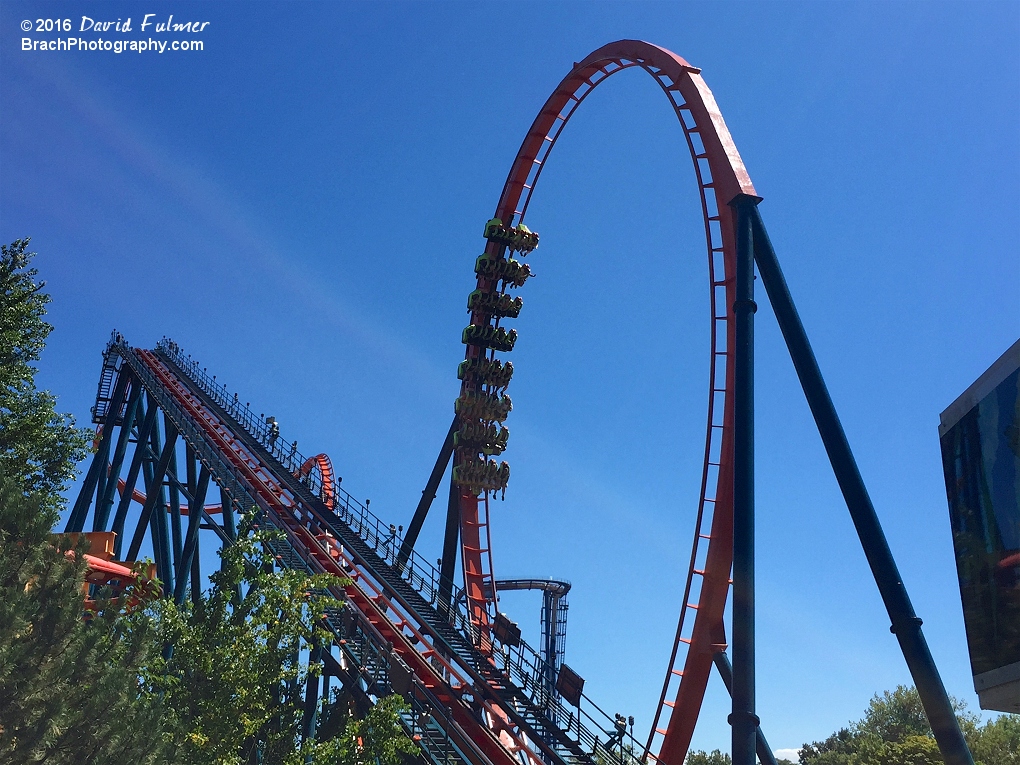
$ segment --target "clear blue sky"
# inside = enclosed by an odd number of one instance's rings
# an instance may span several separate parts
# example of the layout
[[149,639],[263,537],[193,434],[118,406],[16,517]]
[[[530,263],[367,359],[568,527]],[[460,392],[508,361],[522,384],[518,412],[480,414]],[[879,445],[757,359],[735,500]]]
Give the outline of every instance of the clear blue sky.
[[[5,0],[0,9],[0,240],[30,235],[51,294],[53,332],[40,380],[84,425],[95,393],[102,349],[113,327],[144,348],[168,334],[309,452],[328,451],[348,488],[387,520],[407,524],[450,422],[472,265],[511,161],[539,106],[575,60],[612,39],[641,38],[669,48],[703,69],[760,195],[765,220],[947,688],[974,706],[936,431],[939,413],[1020,335],[1020,3],[728,3],[24,3]],[[680,129],[652,80],[628,71],[598,89],[572,122],[550,160],[528,219],[543,238],[518,327],[509,459],[514,471],[506,502],[494,508],[496,574],[562,577],[573,581],[567,659],[603,706],[649,723],[667,660],[690,543],[704,433],[708,331],[706,269],[696,188]],[[758,315],[758,708],[773,748],[797,747],[859,717],[872,694],[910,680],[765,299]],[[77,33],[82,15],[112,21],[151,12],[208,22],[202,53],[22,52],[22,19],[71,18]],[[725,691],[715,679],[693,744],[729,749]],[[502,605],[533,637],[538,629],[538,597],[506,595]],[[419,543],[438,557],[442,519],[436,514]]]

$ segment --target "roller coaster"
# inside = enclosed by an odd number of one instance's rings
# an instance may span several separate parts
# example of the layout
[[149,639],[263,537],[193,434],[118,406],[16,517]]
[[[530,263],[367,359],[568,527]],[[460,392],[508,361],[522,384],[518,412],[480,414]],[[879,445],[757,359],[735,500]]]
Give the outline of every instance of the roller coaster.
[[[333,641],[316,652],[324,675],[307,686],[308,732],[314,736],[314,708],[334,688],[342,688],[362,709],[393,692],[407,699],[403,724],[430,765],[604,765],[640,762],[683,765],[714,666],[733,696],[733,762],[774,763],[754,706],[753,326],[755,265],[768,294],[893,625],[947,763],[972,762],[825,386],[757,208],[760,201],[701,70],[661,47],[628,39],[604,46],[574,65],[537,114],[515,158],[493,216],[483,227],[484,251],[475,261],[477,285],[466,301],[470,319],[460,338],[465,347],[453,420],[405,534],[403,527],[381,520],[343,488],[326,454],[306,456],[282,438],[276,420],[255,413],[172,340],[163,339],[152,350],[134,348],[116,331],[105,349],[93,418],[97,428],[95,453],[64,530],[93,535],[91,585],[116,582],[139,574],[131,565],[150,549],[163,596],[181,602],[202,592],[201,548],[230,545],[245,528],[276,529],[272,551],[279,566],[336,576],[325,621]],[[497,579],[492,564],[491,505],[510,483],[510,464],[495,459],[508,447],[512,363],[498,356],[512,351],[518,333],[504,324],[518,316],[539,237],[524,224],[536,184],[566,124],[592,91],[615,73],[640,68],[654,79],[674,110],[694,166],[704,223],[709,278],[711,351],[703,466],[692,542],[675,636],[648,737],[635,738],[632,719],[609,715],[586,693],[584,679],[564,662],[567,582]],[[542,643],[536,650],[522,638],[520,628],[497,609],[497,591],[530,588],[543,591]],[[442,557],[436,567],[415,547],[419,533],[448,471],[450,483]],[[730,588],[733,592],[730,641],[723,624]]]

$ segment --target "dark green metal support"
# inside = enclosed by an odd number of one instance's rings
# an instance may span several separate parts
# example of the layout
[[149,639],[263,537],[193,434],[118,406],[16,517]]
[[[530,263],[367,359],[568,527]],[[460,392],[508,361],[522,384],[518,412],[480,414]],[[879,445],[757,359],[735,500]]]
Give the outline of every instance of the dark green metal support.
[[[150,480],[145,503],[128,552],[127,560],[132,561],[136,560],[144,537],[145,529],[150,523],[157,504],[164,501],[161,486],[176,445],[177,429],[169,422],[170,429],[166,436],[166,442],[161,451]],[[165,536],[157,537],[161,527],[153,524],[153,544],[157,567],[160,567],[160,559],[162,555],[164,571],[160,571],[160,579],[167,584],[171,581]],[[159,507],[160,513],[165,523],[165,507]],[[155,411],[155,402],[149,402],[150,411]],[[158,550],[157,545],[163,548]]]
[[[167,587],[173,582],[172,560],[167,519],[167,502],[164,481],[168,474],[169,464],[174,458],[176,447],[176,440],[171,438],[171,431],[167,431],[167,444],[173,446],[168,455],[168,462],[161,475],[156,477],[155,473],[157,461],[161,460],[163,453],[160,443],[160,430],[157,422],[150,434],[148,457],[143,462],[142,468],[145,481],[147,503],[143,507],[142,517],[147,518],[150,529],[153,556],[159,580]],[[158,406],[157,400],[150,394],[146,394],[150,407]],[[149,507],[152,496],[156,496],[155,504],[151,505],[153,509],[146,515],[144,508]],[[135,556],[129,559],[134,560],[137,556],[137,550]],[[167,419],[167,423],[172,428],[172,424]],[[136,536],[140,532],[136,527]]]
[[[175,575],[180,564],[183,548],[180,493],[178,486],[177,456],[176,451],[172,452],[167,474],[173,478],[168,483],[170,518],[171,544],[173,567]],[[171,425],[170,420],[164,411],[164,427],[168,432]]]
[[921,621],[915,613],[828,391],[758,210],[752,209],[755,260],[825,448],[891,621],[891,630],[896,636],[943,756],[948,765],[973,765],[972,758],[921,629]]
[[[113,506],[116,490],[116,486],[123,464],[138,409],[141,396],[141,387],[136,380],[132,387],[110,468],[110,479],[107,483],[105,491],[96,508],[93,525],[93,531],[102,531],[106,528]],[[121,375],[129,375],[129,370],[125,364],[121,371]]]
[[440,573],[438,605],[441,609],[445,608],[448,613],[451,606],[453,583],[456,565],[460,528],[460,499],[458,487],[453,480],[451,474],[450,488],[442,558],[440,564]]
[[[306,684],[303,717],[302,722],[302,740],[314,739],[316,727],[316,712],[318,703],[319,677],[310,673],[306,679]],[[315,643],[309,653],[309,666],[320,663],[323,652],[321,644]]]
[[[759,762],[763,765],[778,765],[775,757],[759,725],[756,729],[756,738],[755,749]],[[727,654],[723,651],[719,651],[713,656],[713,661],[728,692],[732,693],[732,668]]]
[[223,524],[224,531],[232,541],[236,540],[237,536],[236,518],[230,496],[222,488],[220,492]]
[[193,558],[198,555],[198,533],[200,529],[203,513],[203,509],[210,479],[210,472],[203,466],[192,490],[192,497],[189,502],[188,523],[182,553],[178,559],[175,569],[174,601],[179,605],[184,602],[184,597]]
[[[101,498],[105,496],[110,477],[111,468],[109,460],[111,445],[113,438],[112,431],[108,436],[104,427],[102,437],[94,461],[100,462],[100,468],[93,498],[90,493],[89,506],[94,498],[97,508]],[[85,515],[81,517],[77,524],[83,531],[88,510],[86,504]],[[115,480],[111,483],[116,484]]]
[[454,437],[458,428],[458,418],[455,416],[444,442],[411,521],[408,527],[397,557],[398,566],[402,566],[410,556],[432,503],[436,497],[437,491],[452,455],[454,446]]
[[66,525],[65,532],[81,532],[95,492],[101,497],[103,492],[97,492],[101,477],[105,477],[108,460],[111,436],[120,409],[123,403],[129,379],[127,374],[121,373],[118,377],[113,396],[107,411],[100,442]]
[[735,346],[733,350],[734,378],[734,420],[733,581],[733,603],[732,607],[733,641],[732,713],[730,719],[732,730],[732,765],[755,765],[756,732],[760,723],[755,710],[755,655],[754,522],[754,314],[757,308],[754,299],[754,259],[751,215],[761,198],[741,194],[729,203],[736,211],[736,278],[734,306]]
[[202,598],[202,581],[200,565],[200,555],[196,554],[192,556],[191,565],[191,587],[190,587],[192,603],[196,606],[200,605]]
[[[119,560],[123,560],[122,555],[124,531],[127,515],[136,483],[147,451],[145,445],[149,439],[149,434],[156,423],[157,407],[149,406],[145,411],[142,423],[136,434],[136,446],[125,482],[125,487],[121,497],[111,530],[115,532],[115,552],[114,557]],[[138,406],[142,406],[141,400]]]

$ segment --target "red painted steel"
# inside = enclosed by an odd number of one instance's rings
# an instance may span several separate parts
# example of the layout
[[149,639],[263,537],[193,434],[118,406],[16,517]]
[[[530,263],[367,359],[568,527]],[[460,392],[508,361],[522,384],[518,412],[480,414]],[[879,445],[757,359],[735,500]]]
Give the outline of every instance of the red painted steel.
[[[145,493],[137,488],[132,489],[132,500],[137,503],[144,506],[146,502],[147,498]],[[211,514],[222,513],[222,506],[219,504],[208,504],[204,506],[204,512]],[[126,487],[126,483],[124,479],[118,478],[117,485],[118,495],[123,496]],[[187,517],[189,513],[189,508],[187,503],[183,503],[180,508],[180,512],[182,516]],[[166,502],[166,507],[169,508],[170,504]]]
[[[318,469],[322,476],[322,498],[325,505],[330,509],[334,509],[336,496],[334,472],[331,461],[324,452],[307,459],[297,473],[297,477],[302,478],[308,476],[312,469]],[[132,492],[132,500],[144,506],[146,499],[145,493],[135,487]],[[206,504],[203,512],[210,514],[222,513],[222,506],[218,504]],[[118,479],[117,486],[118,492],[122,497],[126,486],[124,479]],[[187,517],[189,513],[189,507],[185,502],[180,509],[181,516]],[[171,507],[168,502],[167,508]]]
[[[699,182],[709,253],[712,317],[712,348],[708,421],[702,487],[692,552],[676,639],[645,753],[667,765],[683,765],[702,702],[715,651],[725,647],[722,623],[732,560],[732,367],[729,350],[733,347],[732,303],[734,299],[735,221],[728,203],[740,194],[757,195],[713,96],[697,69],[670,51],[642,41],[622,40],[599,48],[572,68],[543,106],[524,139],[505,184],[494,215],[508,226],[522,222],[543,166],[565,123],[588,94],[611,74],[637,66],[654,78],[671,102],[685,134]],[[478,498],[462,493],[460,500],[463,562],[471,616],[479,629],[487,634],[496,588],[485,589],[486,580],[492,578],[491,563],[486,571],[484,555],[491,555],[487,518],[480,517]],[[487,291],[495,286],[479,276],[477,288]],[[490,241],[485,252],[496,256],[502,247]],[[703,564],[698,568],[703,540],[708,542]],[[472,323],[483,323],[488,317],[472,314]],[[473,358],[479,351],[469,346],[466,358]],[[656,754],[654,750],[658,735],[662,738]],[[693,612],[693,625],[685,618]]]
[[462,749],[474,765],[522,765],[514,755],[524,755],[530,765],[545,765],[520,732],[512,726],[494,698],[479,698],[473,701],[480,706],[481,718],[461,697],[479,692],[469,678],[435,646],[424,625],[418,623],[414,614],[406,611],[346,552],[290,490],[276,479],[271,469],[232,435],[229,427],[203,405],[182,380],[151,350],[135,350],[136,354],[205,434],[219,452],[238,472],[249,486],[258,505],[271,513],[282,525],[290,543],[317,573],[331,574],[350,583],[338,583],[346,599],[364,616],[378,634],[407,665],[413,673],[449,710],[459,729],[448,732],[456,739],[459,734],[467,738]]
[[313,469],[319,469],[322,479],[321,484],[322,502],[331,510],[335,508],[336,495],[334,472],[331,461],[324,452],[307,459],[297,471],[297,477],[302,478],[307,477]]
[[[701,706],[715,652],[726,644],[722,626],[732,560],[732,371],[735,226],[729,201],[740,194],[756,194],[715,101],[696,68],[674,54],[648,43],[625,40],[604,46],[574,66],[545,103],[528,132],[512,166],[494,215],[508,227],[523,222],[532,194],[550,152],[573,113],[594,88],[614,73],[636,67],[649,72],[669,99],[680,122],[694,163],[701,198],[709,257],[712,350],[704,467],[693,545],[677,631],[646,753],[666,765],[682,765]],[[282,523],[291,545],[318,571],[353,580],[337,586],[416,677],[450,709],[473,765],[520,765],[519,757],[526,757],[532,765],[541,765],[541,757],[532,750],[544,742],[528,741],[512,723],[489,688],[478,688],[453,658],[434,646],[427,627],[404,605],[394,601],[366,568],[345,551],[291,491],[217,419],[154,352],[140,350],[135,353],[251,487],[256,501]],[[492,566],[488,496],[460,492],[461,551],[468,611],[481,650],[492,651],[490,631],[496,591]],[[323,475],[323,502],[335,501],[332,465],[320,454],[301,465],[299,477],[317,468]],[[480,275],[477,287],[487,293],[497,285]],[[490,241],[485,248],[489,255],[499,255],[503,246]],[[472,313],[471,324],[487,324],[489,317],[480,313]],[[482,352],[477,346],[467,346],[468,360]],[[466,381],[461,393],[470,392],[474,383]]]
[[[123,598],[124,590],[129,586],[133,587],[133,595],[119,604],[120,609],[129,611],[141,605],[146,601],[160,596],[162,590],[155,581],[155,565],[141,566],[137,563],[121,562],[112,560],[114,534],[107,532],[84,533],[90,544],[90,552],[82,554],[87,567],[83,584],[84,604],[86,615],[96,611],[100,603],[90,596],[90,589],[93,584],[108,588],[108,597],[113,598]],[[75,550],[67,550],[64,556],[73,560],[76,556]],[[70,538],[75,541],[81,534],[66,534],[57,536]]]

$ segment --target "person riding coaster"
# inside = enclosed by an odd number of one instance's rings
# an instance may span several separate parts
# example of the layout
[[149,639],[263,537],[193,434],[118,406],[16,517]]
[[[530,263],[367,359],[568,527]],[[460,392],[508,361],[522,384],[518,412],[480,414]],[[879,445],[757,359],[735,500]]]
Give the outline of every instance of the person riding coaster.
[[507,262],[507,266],[504,273],[501,277],[504,283],[504,287],[509,286],[519,288],[523,286],[527,279],[534,275],[529,265],[512,259]]
[[484,348],[492,348],[498,351],[511,352],[517,339],[517,333],[515,329],[507,330],[489,325],[479,325],[471,324],[462,331],[462,342],[467,345],[472,345]]
[[513,251],[519,251],[524,255],[537,248],[539,241],[539,235],[531,230],[522,223],[515,227],[504,226],[502,220],[498,218],[488,220],[483,232],[483,236],[490,241],[505,245]]
[[473,312],[478,311],[483,312],[491,316],[518,318],[523,304],[522,297],[512,298],[504,293],[494,292],[485,292],[477,288],[468,296],[468,311]]
[[499,299],[497,308],[502,315],[513,318],[518,318],[523,305],[523,299],[519,297],[512,298],[508,295],[504,294]]
[[506,448],[509,436],[509,429],[490,423],[475,420],[462,422],[459,429],[454,436],[454,447],[458,449],[471,450],[482,453],[489,456],[501,454]]
[[488,385],[496,391],[504,391],[508,386],[513,374],[513,363],[508,360],[504,363],[497,359],[488,359],[483,357],[462,361],[458,367],[458,379],[465,381],[472,381],[482,385]]
[[482,277],[504,282],[504,289],[509,286],[520,287],[533,275],[529,265],[510,258],[505,259],[484,253],[476,259],[475,273]]
[[506,394],[501,395],[469,392],[465,392],[455,400],[455,413],[463,419],[476,419],[491,422],[501,422],[505,420],[512,408],[511,399]]
[[519,251],[524,255],[538,247],[538,234],[530,231],[522,222],[514,229],[513,241],[511,248]]
[[454,467],[453,476],[454,482],[463,487],[476,492],[501,491],[505,494],[510,475],[510,468],[508,463],[504,461],[498,464],[492,459],[485,460],[476,456],[465,457]]

